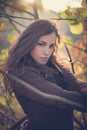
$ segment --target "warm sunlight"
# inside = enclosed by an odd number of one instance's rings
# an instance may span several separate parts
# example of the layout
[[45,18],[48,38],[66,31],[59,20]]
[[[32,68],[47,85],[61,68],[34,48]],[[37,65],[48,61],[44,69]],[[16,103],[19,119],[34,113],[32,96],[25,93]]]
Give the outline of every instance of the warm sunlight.
[[28,3],[32,3],[36,0],[23,0],[24,2]]
[[76,7],[80,7],[81,5],[81,0],[59,0],[61,1],[55,0],[52,1],[48,0],[42,0],[42,1],[44,8],[50,9],[55,11],[59,11],[64,10],[67,6]]
[[[59,0],[61,1],[57,0],[51,0],[53,1],[47,0],[41,0],[44,8],[56,11],[58,12],[62,10],[66,9],[67,6],[76,7],[81,7],[81,1],[83,0]],[[32,3],[36,0],[23,0],[24,2],[28,3]]]

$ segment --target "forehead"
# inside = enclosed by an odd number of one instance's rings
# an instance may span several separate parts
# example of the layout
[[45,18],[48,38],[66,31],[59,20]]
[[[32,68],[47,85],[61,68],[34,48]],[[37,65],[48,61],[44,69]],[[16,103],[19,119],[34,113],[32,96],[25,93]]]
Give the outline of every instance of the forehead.
[[53,33],[41,36],[38,40],[39,41],[43,41],[47,43],[51,42],[55,42],[56,38],[56,35],[53,31]]

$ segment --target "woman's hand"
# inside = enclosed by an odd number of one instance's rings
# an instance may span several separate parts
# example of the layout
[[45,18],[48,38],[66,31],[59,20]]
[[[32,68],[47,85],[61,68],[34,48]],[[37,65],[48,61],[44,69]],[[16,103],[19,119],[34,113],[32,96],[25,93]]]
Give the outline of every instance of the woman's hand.
[[80,90],[83,92],[87,92],[87,87],[85,87]]

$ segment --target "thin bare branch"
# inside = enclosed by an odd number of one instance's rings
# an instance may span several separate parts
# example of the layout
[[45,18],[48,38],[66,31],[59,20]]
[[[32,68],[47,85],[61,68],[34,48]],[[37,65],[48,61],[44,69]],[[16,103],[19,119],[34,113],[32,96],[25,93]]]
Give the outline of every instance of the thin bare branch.
[[0,4],[7,6],[14,9],[28,14],[34,17],[34,16],[35,15],[30,12],[26,11],[22,9],[20,9],[7,3],[7,2],[2,1],[4,0],[0,0]]
[[77,19],[67,18],[51,18],[49,19],[56,20],[75,20]]
[[80,127],[81,128],[84,130],[84,127],[82,123],[74,116],[73,118],[74,120]]
[[7,115],[5,114],[7,113],[2,112],[1,110],[0,113],[1,115],[9,120],[14,122],[14,123],[18,122],[16,120],[12,118]]
[[[30,20],[35,20],[33,18],[29,18],[23,17],[14,16],[7,14],[8,17],[19,19],[23,19]],[[5,14],[0,14],[0,17],[4,17],[5,18],[6,17]]]
[[0,5],[0,7],[1,7],[3,12],[6,16],[6,17],[16,30],[19,34],[20,32],[17,28],[15,24],[13,23],[11,18],[9,18],[4,8]]
[[27,26],[24,25],[12,19],[11,18],[12,22],[18,23],[16,24],[20,25],[21,25],[21,26],[26,28]]
[[85,49],[83,49],[77,46],[69,44],[66,45],[72,46],[72,47],[80,50],[87,53],[87,50]]
[[72,69],[72,72],[75,73],[74,69],[74,65],[69,51],[68,46],[67,48],[65,41],[64,43],[68,56],[69,57]]

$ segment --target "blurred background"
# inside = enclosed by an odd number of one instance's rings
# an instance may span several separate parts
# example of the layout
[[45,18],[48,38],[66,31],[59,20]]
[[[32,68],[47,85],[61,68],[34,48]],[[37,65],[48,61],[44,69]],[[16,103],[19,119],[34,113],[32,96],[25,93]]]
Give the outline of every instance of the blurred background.
[[[10,46],[14,43],[21,33],[33,20],[38,19],[46,19],[54,21],[55,23],[62,40],[58,48],[58,60],[64,61],[66,64],[76,76],[80,77],[79,78],[87,81],[87,0],[60,0],[62,1],[54,0],[53,1],[47,0],[12,0],[0,0],[0,65],[2,65],[5,61],[8,56],[8,50]],[[16,99],[14,94],[13,93],[14,98],[10,97],[8,93],[6,93],[4,84],[3,83],[3,79],[0,74],[0,130],[6,130],[9,128],[25,115],[22,109]],[[87,121],[87,115],[86,113],[84,114],[79,112],[75,110],[74,114],[76,118],[74,120],[74,129],[77,130],[83,130],[81,126],[81,125],[85,126],[85,121]],[[85,119],[84,120],[84,116],[85,114]]]

